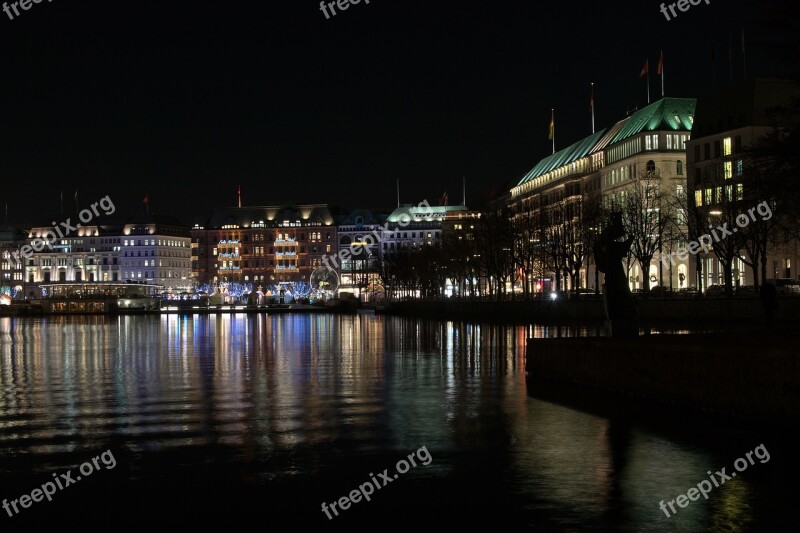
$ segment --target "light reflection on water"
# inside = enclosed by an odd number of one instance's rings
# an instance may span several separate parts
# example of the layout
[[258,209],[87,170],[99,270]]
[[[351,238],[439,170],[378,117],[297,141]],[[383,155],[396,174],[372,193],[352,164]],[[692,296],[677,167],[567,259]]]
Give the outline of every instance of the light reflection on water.
[[[487,326],[363,315],[243,315],[80,317],[0,319],[0,475],[61,470],[71,454],[90,454],[114,444],[138,464],[129,474],[135,479],[152,458],[173,450],[188,451],[229,450],[231,464],[267,480],[295,476],[318,479],[332,463],[354,464],[390,453],[402,455],[424,443],[436,459],[428,469],[408,474],[421,480],[454,480],[450,488],[457,496],[466,468],[476,468],[482,476],[496,476],[530,522],[569,529],[598,525],[608,528],[659,531],[704,528],[735,530],[752,519],[751,484],[743,477],[716,491],[708,502],[695,502],[669,520],[659,510],[658,501],[675,497],[703,480],[708,469],[730,464],[733,459],[683,435],[674,438],[610,418],[529,396],[524,377],[525,339],[601,335],[599,327]],[[459,457],[480,458],[480,464],[463,461]]]

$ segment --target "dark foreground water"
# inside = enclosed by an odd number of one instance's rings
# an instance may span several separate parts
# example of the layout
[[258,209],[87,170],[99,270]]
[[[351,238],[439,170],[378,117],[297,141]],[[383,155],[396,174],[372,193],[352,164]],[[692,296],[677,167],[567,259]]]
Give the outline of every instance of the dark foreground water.
[[[0,509],[0,531],[22,531],[43,524],[101,530],[147,525],[278,528],[312,526],[321,530],[380,531],[464,528],[637,531],[797,531],[798,442],[780,427],[757,427],[734,420],[670,411],[559,387],[527,389],[524,374],[525,338],[596,334],[594,330],[483,326],[359,315],[245,316],[199,317],[99,317],[0,319],[0,499],[17,502],[18,513]],[[734,461],[763,444],[763,450],[743,472],[681,509],[670,519],[658,506],[709,479],[708,471],[734,472]],[[329,507],[361,486],[366,494],[374,488],[368,502],[360,494],[336,516]],[[62,487],[50,486],[52,501],[19,500],[57,478]],[[416,466],[398,468],[398,461],[412,454]]]

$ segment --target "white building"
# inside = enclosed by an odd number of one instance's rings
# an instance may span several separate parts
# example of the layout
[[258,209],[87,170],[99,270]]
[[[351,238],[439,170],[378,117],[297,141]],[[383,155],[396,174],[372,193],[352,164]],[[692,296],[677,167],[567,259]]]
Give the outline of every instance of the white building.
[[[39,284],[55,282],[117,282],[134,281],[162,285],[169,290],[191,289],[193,285],[191,277],[191,241],[188,228],[172,217],[143,214],[133,217],[124,224],[112,224],[85,225],[63,236],[52,240],[51,245],[23,259],[26,295],[31,296]],[[53,226],[36,226],[29,230],[26,244],[41,247],[40,238],[53,238]]]
[[171,217],[143,214],[132,218],[122,227],[120,267],[122,281],[138,281],[162,285],[168,290],[190,290],[193,286],[191,275],[191,238],[188,227],[184,226],[176,219]]

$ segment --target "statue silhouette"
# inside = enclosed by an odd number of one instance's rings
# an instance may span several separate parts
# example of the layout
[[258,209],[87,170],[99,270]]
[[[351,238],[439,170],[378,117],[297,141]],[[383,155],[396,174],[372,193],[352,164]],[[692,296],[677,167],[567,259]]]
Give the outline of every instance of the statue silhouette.
[[638,326],[636,322],[635,302],[631,294],[626,273],[622,261],[629,252],[633,237],[629,237],[625,240],[620,240],[626,236],[621,212],[613,212],[610,216],[610,223],[602,231],[597,240],[595,247],[595,260],[598,270],[605,274],[605,282],[603,286],[604,304],[608,328],[612,337],[638,336]]

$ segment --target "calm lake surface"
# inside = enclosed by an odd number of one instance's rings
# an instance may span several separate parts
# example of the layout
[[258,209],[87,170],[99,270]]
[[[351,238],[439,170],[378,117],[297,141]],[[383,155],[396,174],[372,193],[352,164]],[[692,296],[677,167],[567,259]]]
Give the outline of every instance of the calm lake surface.
[[[100,462],[91,474],[11,516],[0,508],[0,529],[14,531],[41,524],[77,525],[91,530],[128,525],[197,525],[271,528],[309,525],[326,530],[370,531],[470,526],[564,531],[593,530],[624,531],[788,531],[798,526],[794,506],[798,476],[797,440],[781,427],[759,427],[715,416],[694,416],[563,389],[529,390],[525,383],[524,360],[526,338],[600,334],[595,328],[488,326],[365,315],[244,315],[0,318],[0,499],[15,500],[72,469],[75,478],[82,463],[108,451],[116,466]],[[755,464],[669,518],[658,507],[709,478],[707,471],[734,471],[733,462],[763,443],[770,461]],[[330,519],[321,510],[387,470],[391,478],[399,461],[417,452],[417,464],[372,494]],[[422,446],[431,457],[423,466]]]

